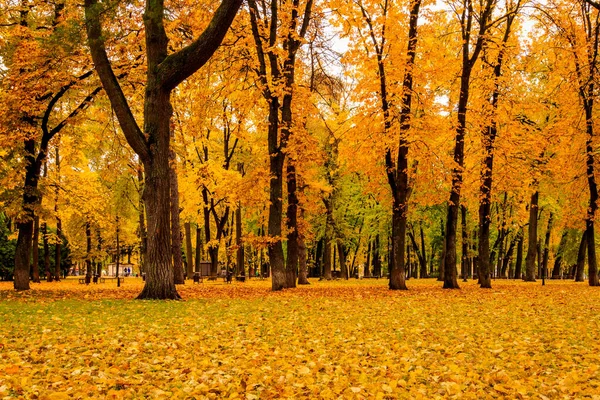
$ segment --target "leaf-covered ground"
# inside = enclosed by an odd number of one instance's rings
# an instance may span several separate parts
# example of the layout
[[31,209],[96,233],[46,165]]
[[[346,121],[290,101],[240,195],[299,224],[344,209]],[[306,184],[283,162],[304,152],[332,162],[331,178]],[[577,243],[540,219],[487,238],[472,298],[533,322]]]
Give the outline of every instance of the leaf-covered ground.
[[385,281],[313,282],[310,286],[277,293],[270,292],[268,281],[224,285],[221,281],[180,287],[185,302],[131,301],[143,283],[129,278],[121,289],[110,283],[86,287],[74,281],[38,284],[28,293],[14,293],[10,283],[0,283],[0,398],[68,399],[73,398],[224,398],[268,399],[275,398],[474,398],[591,398],[600,399],[600,289],[568,282],[551,282],[547,285],[495,281],[493,290],[479,290],[474,282],[462,283],[462,290],[442,290],[438,281],[409,281],[410,292],[388,292]]

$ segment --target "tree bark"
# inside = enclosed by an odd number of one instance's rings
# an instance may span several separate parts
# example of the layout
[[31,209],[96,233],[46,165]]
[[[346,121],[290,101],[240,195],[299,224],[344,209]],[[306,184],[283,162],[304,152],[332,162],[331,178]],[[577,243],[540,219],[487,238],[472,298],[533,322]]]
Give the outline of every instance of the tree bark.
[[34,219],[34,225],[32,247],[33,245],[32,254],[32,280],[36,283],[40,283],[39,266],[39,230],[40,232],[39,225],[39,216],[36,215]]
[[88,219],[85,226],[86,242],[86,258],[85,262],[86,266],[86,275],[85,280],[88,285],[91,281],[92,275],[93,274],[92,269],[92,244],[91,229],[91,225]]
[[525,281],[530,282],[535,282],[537,247],[537,233],[538,211],[538,206],[539,194],[536,190],[531,196],[530,207],[530,212],[528,232],[528,249],[526,259],[526,271]]
[[[287,226],[288,230],[287,239],[287,254],[286,277],[286,288],[292,288],[296,287],[296,276],[298,267],[299,259],[298,228],[298,199],[296,191],[297,190],[296,173],[295,167],[292,159],[288,157],[287,172],[287,198],[288,202],[287,211]],[[289,117],[291,124],[291,110],[289,110],[290,115]]]
[[332,266],[331,261],[332,255],[331,253],[332,241],[326,236],[324,246],[324,251],[323,274],[323,278],[326,280],[332,280]]
[[202,260],[203,245],[202,234],[202,230],[199,224],[196,227],[196,241],[195,268],[195,272],[201,273],[201,268],[200,263]]
[[193,249],[192,249],[191,226],[190,222],[185,222],[184,225],[185,234],[186,248],[186,266],[187,278],[190,279],[192,278],[194,271]]
[[182,247],[180,219],[179,194],[178,189],[178,179],[176,169],[176,159],[175,152],[171,149],[169,152],[169,171],[170,193],[170,205],[171,227],[171,251],[173,259],[174,273],[174,278],[175,284],[185,284],[182,252]]
[[568,230],[564,230],[556,253],[554,265],[551,277],[551,279],[561,279],[562,275],[562,264],[564,251],[567,244],[568,236]]
[[521,229],[518,234],[517,254],[516,259],[514,275],[514,279],[521,279],[522,275],[523,242],[524,240],[523,236],[523,232]]
[[236,273],[240,275],[245,276],[244,245],[242,239],[242,212],[241,205],[239,203],[235,213],[236,223],[236,242],[237,248],[236,269]]
[[553,213],[550,213],[548,221],[547,231],[545,237],[543,254],[542,267],[542,276],[547,279],[548,276],[548,270],[549,252],[550,240],[553,221]]
[[59,199],[60,171],[60,161],[59,148],[57,145],[55,148],[55,152],[56,173],[55,200],[54,209],[56,221],[56,230],[57,240],[55,246],[55,260],[54,281],[60,281],[61,269],[61,255],[62,233],[62,221],[59,215],[59,208],[58,203]]
[[577,262],[576,266],[575,279],[576,282],[584,282],[584,272],[586,253],[587,241],[586,234],[586,230],[584,230],[580,243],[578,250]]
[[[298,285],[306,285],[311,283],[308,280],[307,255],[307,250],[305,242],[305,237],[300,230],[298,233],[298,252],[299,264]],[[304,217],[304,209],[300,207],[300,218],[303,219]]]

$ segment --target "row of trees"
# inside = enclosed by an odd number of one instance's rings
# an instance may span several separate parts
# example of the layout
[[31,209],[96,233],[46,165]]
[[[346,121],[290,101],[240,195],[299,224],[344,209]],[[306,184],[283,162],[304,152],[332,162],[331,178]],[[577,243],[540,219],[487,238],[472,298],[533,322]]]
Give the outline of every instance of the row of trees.
[[[323,276],[330,278],[334,253],[345,278],[362,262],[381,275],[386,265],[391,289],[406,289],[406,277],[429,276],[436,270],[445,288],[459,288],[458,276],[476,273],[482,287],[491,287],[491,276],[536,278],[537,268],[554,255],[556,265],[581,265],[564,274],[581,278],[587,251],[589,285],[598,286],[594,226],[597,198],[594,131],[599,21],[598,5],[592,1],[550,1],[543,5],[525,0],[448,0],[443,2],[358,0],[350,2],[303,0],[248,2],[229,0],[190,7],[185,1],[128,3],[86,0],[83,11],[74,3],[3,0],[0,24],[0,121],[2,200],[4,212],[16,222],[15,289],[27,290],[40,238],[48,239],[47,224],[54,223],[58,246],[67,237],[75,258],[89,263],[114,251],[117,239],[139,248],[148,280],[139,298],[178,298],[176,286],[206,251],[214,274],[220,257],[244,269],[249,259],[254,269],[269,259],[273,291],[306,283],[309,265],[322,265]],[[539,225],[548,226],[542,240]]]

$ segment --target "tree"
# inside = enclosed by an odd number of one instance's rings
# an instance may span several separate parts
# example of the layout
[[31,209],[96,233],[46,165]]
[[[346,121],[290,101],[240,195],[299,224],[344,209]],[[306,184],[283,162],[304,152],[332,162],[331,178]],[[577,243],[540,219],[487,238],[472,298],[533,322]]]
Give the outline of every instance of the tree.
[[111,103],[125,137],[144,165],[145,176],[144,189],[144,202],[147,216],[148,242],[146,265],[146,284],[137,299],[178,299],[179,295],[175,289],[170,242],[170,170],[169,165],[172,107],[170,97],[173,90],[183,81],[204,65],[218,48],[241,5],[242,0],[223,0],[215,12],[208,26],[197,39],[175,53],[168,54],[169,39],[164,27],[165,9],[163,0],[148,0],[145,5],[144,20],[146,43],[147,77],[144,98],[144,116],[143,131],[139,126],[114,72],[107,52],[102,31],[101,16],[103,9],[96,0],[85,0],[85,13],[88,41],[95,68]]

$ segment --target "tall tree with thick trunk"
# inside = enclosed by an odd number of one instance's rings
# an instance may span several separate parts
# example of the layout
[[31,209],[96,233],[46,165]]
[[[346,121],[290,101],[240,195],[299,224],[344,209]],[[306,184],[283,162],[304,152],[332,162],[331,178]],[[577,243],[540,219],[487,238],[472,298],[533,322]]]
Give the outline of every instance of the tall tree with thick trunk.
[[[460,19],[462,42],[461,55],[462,61],[460,81],[460,90],[457,111],[458,118],[456,129],[454,156],[455,165],[452,170],[452,183],[447,212],[444,269],[444,288],[459,288],[456,267],[456,238],[458,215],[463,178],[464,160],[464,144],[467,126],[467,114],[470,92],[471,74],[481,52],[492,21],[491,19],[496,0],[481,0],[478,14],[474,9],[473,0],[462,0]],[[479,28],[473,45],[473,25],[477,21]],[[479,276],[481,280],[481,263],[480,263]]]
[[526,258],[525,282],[535,282],[536,268],[537,244],[537,235],[538,213],[538,208],[539,194],[536,190],[531,197],[529,208],[528,247]]
[[112,67],[105,46],[105,37],[102,32],[101,17],[103,9],[96,0],[84,0],[88,41],[95,68],[111,103],[125,137],[144,165],[145,179],[143,196],[146,210],[148,234],[147,263],[146,267],[147,279],[138,299],[180,299],[175,287],[170,236],[170,168],[169,164],[170,144],[170,124],[173,111],[170,98],[173,90],[184,80],[190,76],[206,63],[221,43],[241,5],[242,0],[223,0],[215,12],[208,26],[198,38],[177,52],[169,54],[169,39],[164,28],[165,9],[163,0],[146,0],[144,13],[147,71],[144,100],[144,117],[143,130],[139,127]]

